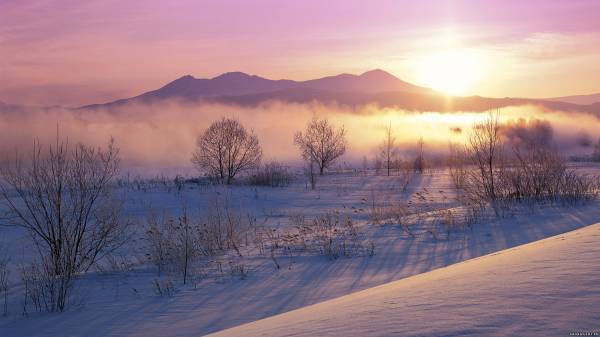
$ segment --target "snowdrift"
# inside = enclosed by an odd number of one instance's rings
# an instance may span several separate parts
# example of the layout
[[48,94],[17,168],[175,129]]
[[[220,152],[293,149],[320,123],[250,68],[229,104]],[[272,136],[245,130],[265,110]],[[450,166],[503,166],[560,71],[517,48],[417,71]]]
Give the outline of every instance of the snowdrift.
[[219,332],[210,336],[462,336],[504,336],[547,335],[566,336],[575,332],[600,330],[600,223],[574,231],[477,258],[317,304]]

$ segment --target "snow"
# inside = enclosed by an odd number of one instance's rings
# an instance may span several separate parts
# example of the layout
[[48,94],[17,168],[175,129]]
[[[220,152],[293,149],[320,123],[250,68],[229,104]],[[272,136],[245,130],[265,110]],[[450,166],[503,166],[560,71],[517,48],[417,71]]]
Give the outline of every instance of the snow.
[[[283,229],[288,228],[287,216],[300,213],[311,216],[331,210],[343,210],[359,224],[362,235],[375,243],[375,255],[331,260],[326,257],[302,254],[291,257],[279,257],[282,268],[277,270],[270,258],[250,250],[245,252],[244,262],[250,271],[246,280],[228,276],[207,278],[184,286],[176,275],[172,279],[177,289],[173,297],[162,298],[154,294],[151,283],[157,276],[155,268],[143,264],[125,272],[91,272],[78,279],[74,297],[75,304],[67,312],[59,314],[31,313],[26,317],[22,316],[22,288],[18,283],[18,271],[13,271],[13,284],[9,296],[10,316],[0,318],[0,337],[9,336],[197,336],[215,332],[308,306],[448,266],[463,261],[549,237],[600,222],[600,209],[598,201],[587,205],[526,207],[509,217],[501,219],[485,219],[464,232],[453,234],[450,239],[435,240],[431,235],[406,236],[396,224],[374,225],[368,222],[368,206],[374,197],[378,202],[413,199],[415,193],[427,191],[430,202],[438,207],[453,207],[453,188],[447,173],[435,171],[414,178],[403,192],[401,178],[348,173],[331,175],[320,180],[318,190],[310,191],[302,181],[285,188],[262,188],[239,186],[226,190],[203,186],[185,189],[180,194],[169,188],[124,189],[118,190],[125,204],[126,214],[137,222],[137,239],[121,254],[133,257],[138,255],[142,245],[143,223],[149,212],[176,214],[185,206],[190,212],[202,213],[214,192],[231,194],[232,204],[254,215],[267,225]],[[13,267],[30,259],[26,236],[17,228],[3,228],[4,241],[13,258]],[[422,323],[432,319],[416,312],[414,319]],[[448,302],[453,310],[462,311],[460,305]],[[597,168],[591,168],[589,172],[598,173]],[[573,325],[573,329],[587,328]],[[446,320],[442,316],[434,320]]]
[[525,245],[495,253],[328,301],[223,331],[210,336],[400,336],[566,336],[575,332],[600,332],[600,244],[600,223],[588,227]]

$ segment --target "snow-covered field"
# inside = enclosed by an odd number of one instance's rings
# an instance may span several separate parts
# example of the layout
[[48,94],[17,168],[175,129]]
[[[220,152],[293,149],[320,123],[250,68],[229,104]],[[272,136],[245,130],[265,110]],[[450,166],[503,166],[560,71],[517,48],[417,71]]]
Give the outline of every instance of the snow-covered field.
[[[471,227],[447,237],[430,235],[425,228],[415,228],[416,237],[409,236],[396,224],[372,224],[369,220],[369,209],[372,204],[417,201],[423,195],[429,207],[450,209],[456,206],[454,189],[446,172],[434,171],[413,178],[404,190],[402,178],[348,172],[324,177],[313,192],[302,180],[283,188],[235,186],[230,189],[215,188],[210,186],[188,186],[179,193],[173,187],[149,186],[120,188],[117,192],[124,202],[126,216],[134,221],[134,238],[117,256],[133,264],[121,271],[108,270],[91,272],[78,279],[70,309],[61,314],[33,313],[23,316],[21,288],[16,267],[32,258],[25,234],[19,228],[3,228],[3,241],[13,259],[13,284],[9,296],[9,316],[0,318],[0,336],[196,336],[219,331],[444,267],[463,261],[549,237],[600,222],[600,209],[598,201],[582,205],[553,205],[525,207],[501,219],[483,218]],[[276,257],[281,268],[277,269],[271,258],[250,247],[244,250],[242,259],[236,258],[249,272],[244,279],[227,273],[228,256],[217,257],[225,265],[222,271],[195,278],[193,282],[183,285],[178,275],[162,276],[174,282],[175,290],[173,296],[161,297],[155,294],[152,283],[157,277],[157,269],[144,262],[144,240],[145,222],[149,213],[177,215],[184,209],[192,215],[201,216],[216,193],[229,196],[232,205],[262,225],[281,231],[290,229],[289,217],[300,214],[310,217],[329,211],[338,211],[348,215],[356,222],[361,240],[373,242],[374,255],[365,254],[334,259],[319,255],[299,253]],[[415,313],[414,319],[422,324],[432,320],[423,313]],[[296,330],[311,335],[321,335],[321,331]],[[418,297],[428,286],[414,291],[411,295]],[[432,294],[447,288],[443,285],[431,289]],[[456,303],[447,303],[458,311],[464,310]],[[598,168],[587,167],[587,171],[598,174]],[[401,329],[398,334],[411,334],[409,329]],[[510,318],[500,316],[497,325]],[[593,328],[573,325],[573,329]],[[247,335],[239,330],[232,335]],[[472,302],[468,308],[475,308],[477,303]]]
[[600,331],[600,249],[600,223],[581,229],[460,263],[356,293],[216,333],[214,336],[440,336],[567,336],[578,333],[595,337]]

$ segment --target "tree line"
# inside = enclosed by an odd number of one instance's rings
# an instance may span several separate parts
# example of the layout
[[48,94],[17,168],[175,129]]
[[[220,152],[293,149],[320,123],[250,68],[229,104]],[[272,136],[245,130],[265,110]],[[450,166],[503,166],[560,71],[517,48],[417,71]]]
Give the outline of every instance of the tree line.
[[[120,159],[119,150],[112,139],[105,148],[97,148],[81,144],[71,145],[57,136],[56,142],[43,151],[40,141],[35,142],[29,157],[17,156],[11,163],[1,168],[0,199],[3,203],[2,218],[3,223],[23,227],[30,236],[38,258],[34,263],[22,269],[26,301],[39,310],[63,311],[68,303],[68,296],[76,275],[87,272],[99,259],[126,243],[128,222],[121,217],[121,203],[111,194],[111,182],[119,175]],[[458,190],[462,191],[467,203],[493,206],[498,213],[508,201],[578,201],[593,198],[598,192],[598,182],[589,177],[578,174],[567,167],[565,159],[553,144],[539,137],[524,138],[516,143],[507,138],[498,113],[490,113],[484,121],[474,124],[466,144],[452,148],[448,162],[450,175]],[[256,168],[261,164],[262,150],[258,137],[235,119],[223,118],[214,122],[197,139],[197,146],[191,160],[197,168],[223,184],[231,184],[240,173]],[[315,176],[324,174],[347,150],[347,134],[343,126],[337,126],[325,119],[314,118],[300,131],[294,134],[293,141],[306,165],[313,188]],[[212,251],[232,248],[238,251],[234,217],[228,214],[225,221],[218,217],[195,238],[210,243],[202,246]],[[187,216],[168,224],[176,234],[184,230],[180,244],[161,250],[157,249],[153,257],[159,265],[166,254],[183,251],[186,272],[189,253],[189,226]],[[389,176],[397,157],[396,138],[390,123],[385,131],[378,155]],[[420,138],[412,168],[416,172],[422,172],[426,165],[424,153],[424,141]],[[0,292],[7,292],[7,261],[0,256]],[[157,226],[151,234],[160,247],[165,234]],[[270,165],[270,170],[277,171],[277,166]]]

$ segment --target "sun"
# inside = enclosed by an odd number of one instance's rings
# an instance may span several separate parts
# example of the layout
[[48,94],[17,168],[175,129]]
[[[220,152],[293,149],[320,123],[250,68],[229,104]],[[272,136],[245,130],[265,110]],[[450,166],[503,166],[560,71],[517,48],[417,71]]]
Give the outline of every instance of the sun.
[[420,82],[433,89],[439,91],[452,95],[465,95],[470,93],[476,83],[481,79],[483,68],[483,63],[480,56],[474,51],[466,49],[452,49],[433,53],[427,55],[421,60],[420,71]]

